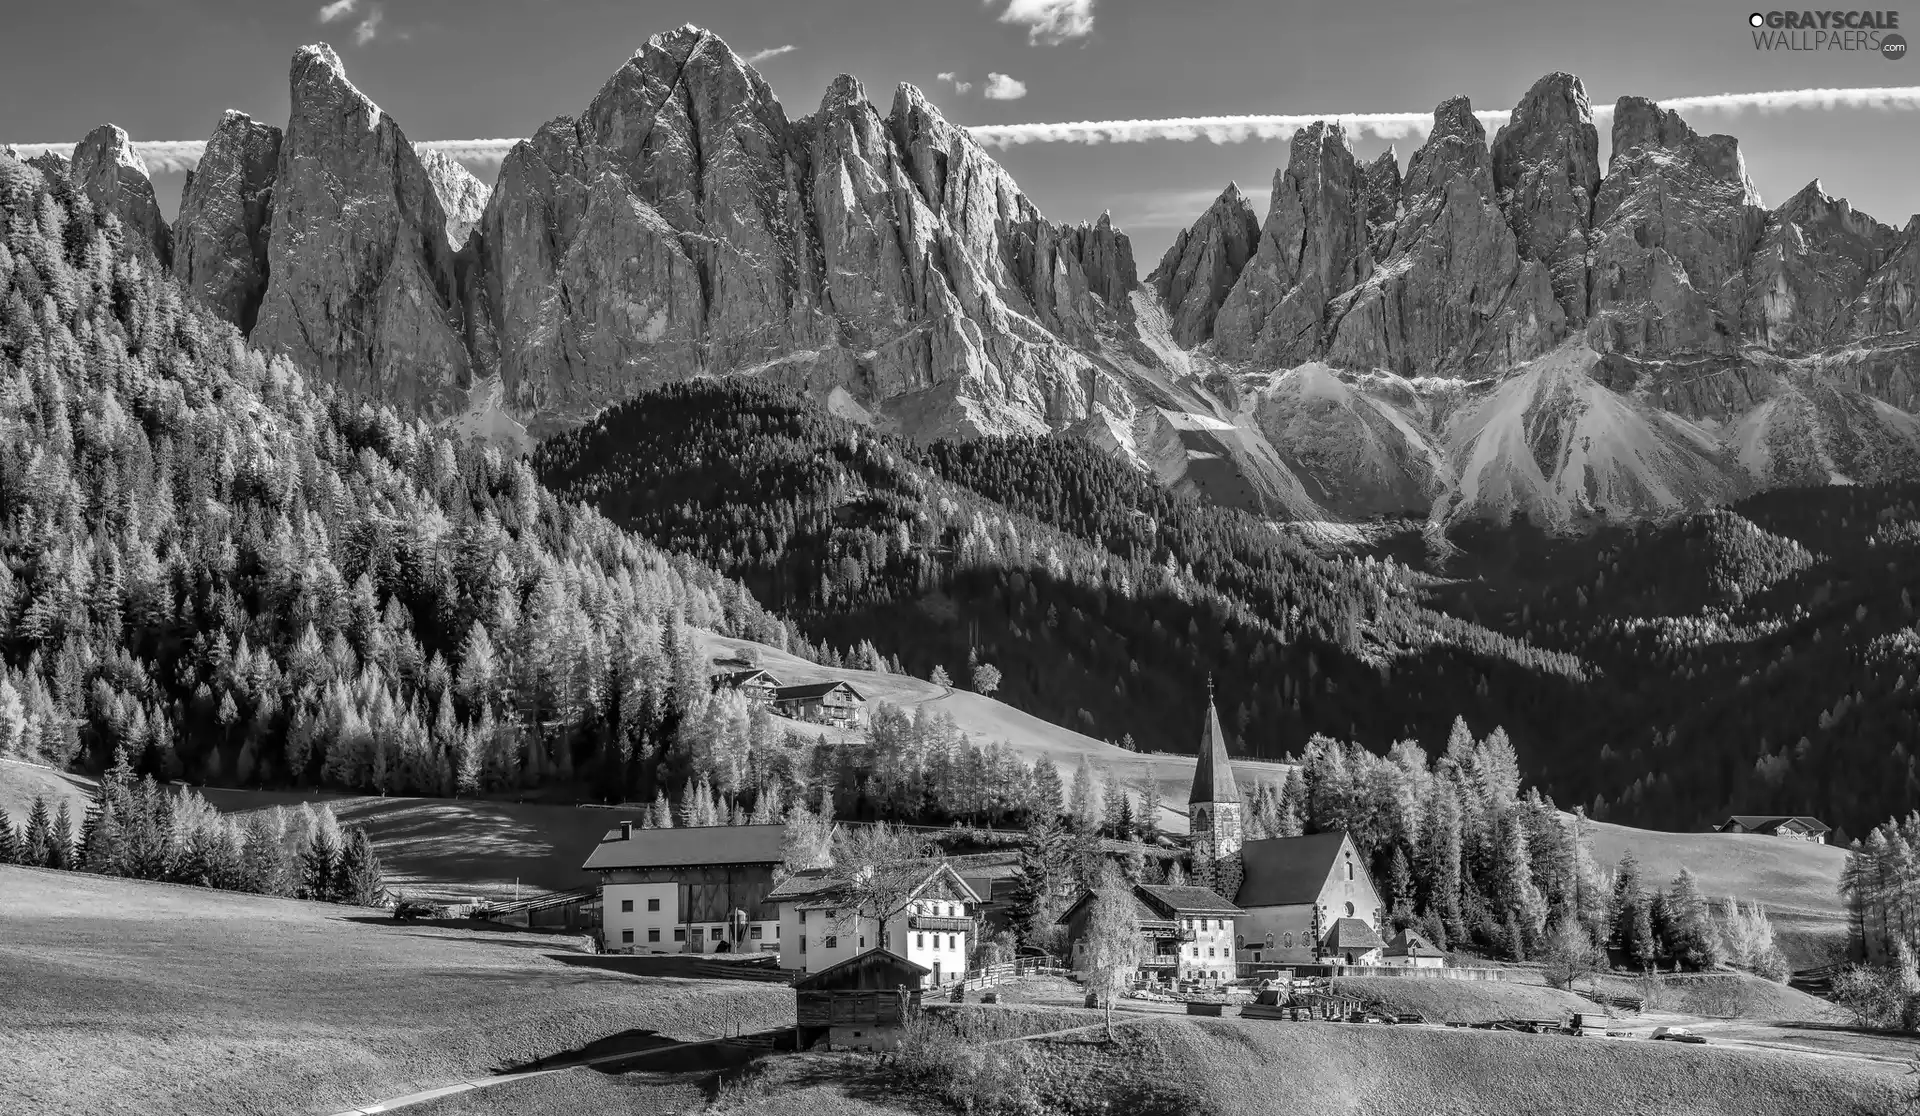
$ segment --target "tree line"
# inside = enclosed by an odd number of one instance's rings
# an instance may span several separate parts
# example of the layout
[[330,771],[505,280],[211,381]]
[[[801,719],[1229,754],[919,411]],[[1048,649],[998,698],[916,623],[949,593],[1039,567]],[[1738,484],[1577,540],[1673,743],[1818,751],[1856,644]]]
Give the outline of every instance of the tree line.
[[224,815],[195,791],[163,789],[150,775],[137,778],[122,764],[104,775],[85,815],[76,826],[65,798],[50,812],[44,797],[36,796],[26,818],[17,828],[0,809],[0,863],[194,885],[230,891],[373,906],[386,900],[383,868],[364,827],[343,830],[329,806],[306,803],[292,809],[277,806],[234,817]]

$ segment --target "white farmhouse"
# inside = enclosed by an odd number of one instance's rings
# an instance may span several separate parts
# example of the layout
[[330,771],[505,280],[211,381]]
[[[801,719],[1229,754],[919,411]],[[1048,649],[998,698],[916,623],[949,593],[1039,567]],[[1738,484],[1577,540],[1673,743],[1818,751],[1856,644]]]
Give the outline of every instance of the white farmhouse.
[[871,950],[883,949],[930,970],[929,985],[936,987],[960,978],[966,971],[977,937],[975,914],[981,898],[948,863],[915,862],[887,869],[909,875],[886,890],[900,897],[897,906],[882,917],[854,910],[858,894],[845,877],[824,869],[800,873],[786,879],[767,897],[778,909],[781,967],[809,975]]
[[671,953],[773,952],[779,949],[779,920],[768,897],[774,886],[774,872],[783,862],[785,825],[717,826],[638,830],[625,821],[598,844],[583,866],[601,877],[603,943],[607,953]]

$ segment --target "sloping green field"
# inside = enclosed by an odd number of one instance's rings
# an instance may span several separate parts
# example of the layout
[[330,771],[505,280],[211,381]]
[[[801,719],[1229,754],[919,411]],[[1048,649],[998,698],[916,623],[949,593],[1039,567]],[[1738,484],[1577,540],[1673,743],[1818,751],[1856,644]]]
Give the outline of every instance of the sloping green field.
[[347,908],[60,872],[0,866],[0,1112],[118,1114],[326,1113],[563,1053],[604,1037],[637,1029],[688,1039],[792,1025],[793,992],[782,985],[637,977],[566,964],[550,956],[569,947],[566,940],[547,935],[403,924]]

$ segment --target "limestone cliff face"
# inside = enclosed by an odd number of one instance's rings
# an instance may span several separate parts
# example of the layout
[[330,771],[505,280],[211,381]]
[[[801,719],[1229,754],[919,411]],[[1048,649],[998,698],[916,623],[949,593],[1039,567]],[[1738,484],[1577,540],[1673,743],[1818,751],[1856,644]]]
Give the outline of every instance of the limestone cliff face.
[[1317,123],[1294,134],[1288,165],[1275,179],[1270,209],[1254,256],[1227,297],[1215,321],[1214,334],[1220,355],[1284,365],[1311,359],[1323,351],[1328,301],[1369,275],[1373,264],[1368,250],[1366,189],[1363,171],[1354,158],[1341,124]]
[[282,137],[281,129],[252,120],[247,114],[229,110],[213,133],[196,168],[188,174],[173,235],[174,272],[191,295],[244,332],[252,331],[266,287],[274,183]]
[[1260,224],[1251,204],[1233,182],[1191,228],[1180,231],[1148,281],[1170,314],[1170,332],[1175,342],[1190,349],[1211,338],[1217,313],[1256,250],[1260,235]]
[[1622,97],[1615,106],[1609,169],[1596,197],[1588,263],[1590,315],[1587,336],[1594,348],[1635,354],[1730,351],[1738,346],[1746,297],[1746,265],[1767,219],[1734,138],[1724,135],[1699,136],[1676,114],[1642,98]]
[[1593,203],[1600,179],[1597,139],[1586,91],[1577,77],[1556,72],[1539,79],[1497,134],[1492,147],[1493,183],[1522,257],[1540,261],[1548,270],[1556,296],[1571,325],[1584,322],[1587,312],[1587,260]]
[[350,83],[336,53],[322,44],[297,51],[289,77],[292,109],[276,168],[266,290],[251,338],[261,348],[288,356],[299,366],[370,398],[406,404],[439,415],[459,407],[469,380],[469,365],[445,211],[430,176],[396,122]]
[[1826,196],[1816,180],[1768,215],[1758,243],[1749,261],[1743,319],[1748,336],[1779,352],[1808,352],[1848,339],[1855,302],[1894,245],[1897,233],[1868,216],[1854,212],[1845,200]]
[[1490,158],[1483,129],[1463,96],[1439,106],[1430,138],[1412,157],[1402,188],[1401,215],[1394,228],[1391,252],[1364,283],[1342,295],[1328,311],[1335,322],[1326,356],[1333,365],[1387,370],[1401,377],[1485,374],[1511,368],[1546,351],[1564,335],[1565,318],[1543,263],[1519,256],[1515,235],[1495,201]]
[[490,193],[489,188],[455,159],[440,152],[430,150],[419,153],[419,158],[445,214],[448,243],[456,252],[466,245],[470,233],[480,220]]
[[160,211],[146,166],[125,131],[109,123],[93,130],[77,145],[68,171],[75,186],[88,197],[97,215],[116,217],[122,229],[122,250],[166,266],[171,260],[171,231]]
[[1053,429],[1088,419],[1098,396],[1095,364],[1084,354],[1131,312],[1129,295],[1137,283],[1129,243],[1108,219],[1076,227],[1049,223],[964,130],[948,124],[914,87],[901,86],[884,118],[852,77],[837,79],[813,116],[791,122],[761,77],[715,36],[691,27],[655,37],[607,83],[578,120],[553,120],[509,155],[478,228],[486,311],[507,406],[541,430],[566,424],[661,381],[702,374],[752,372],[847,397],[901,429],[928,434]]

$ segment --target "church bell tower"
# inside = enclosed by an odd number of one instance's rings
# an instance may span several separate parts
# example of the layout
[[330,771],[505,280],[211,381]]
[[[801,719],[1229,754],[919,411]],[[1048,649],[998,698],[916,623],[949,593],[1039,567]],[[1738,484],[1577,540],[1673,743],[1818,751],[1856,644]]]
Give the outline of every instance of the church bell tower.
[[1244,806],[1233,775],[1213,699],[1212,683],[1209,679],[1207,712],[1189,803],[1193,877],[1195,884],[1210,888],[1229,902],[1234,902],[1243,877],[1241,853],[1244,836]]

